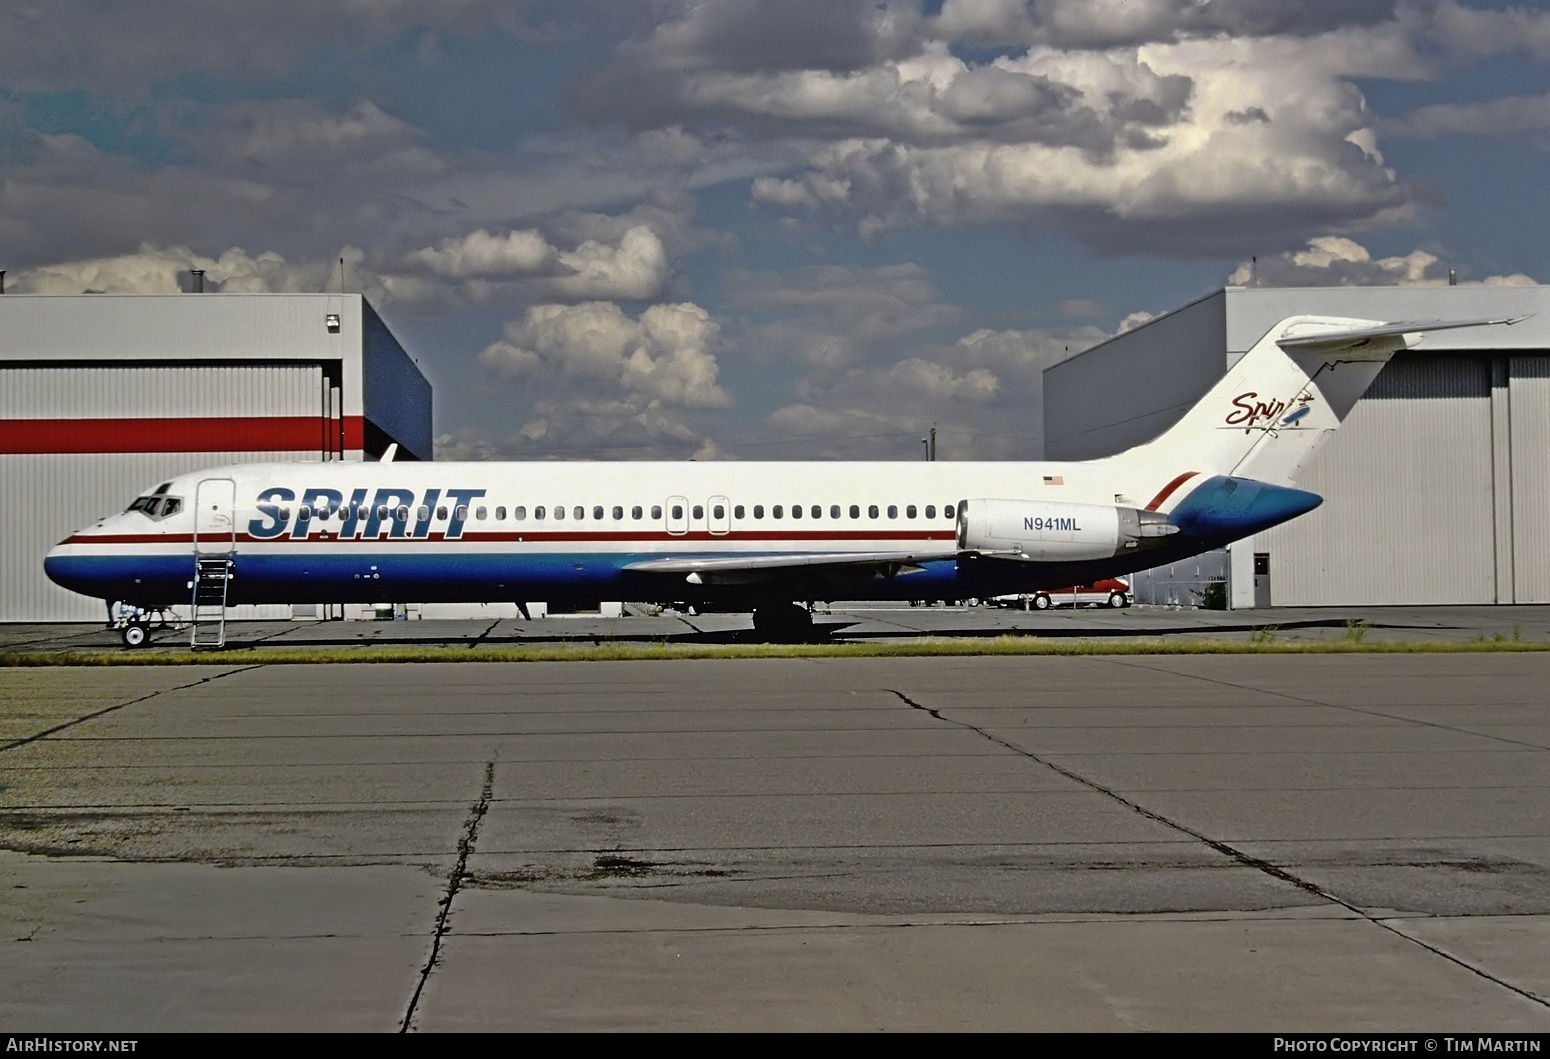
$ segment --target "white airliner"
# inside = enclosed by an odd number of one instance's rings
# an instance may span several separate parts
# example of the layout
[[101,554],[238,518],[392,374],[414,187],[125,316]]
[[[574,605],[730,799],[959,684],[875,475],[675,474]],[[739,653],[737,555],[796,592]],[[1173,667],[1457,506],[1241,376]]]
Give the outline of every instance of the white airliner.
[[[225,466],[180,476],[135,499],[126,511],[77,531],[50,551],[44,563],[48,577],[70,590],[148,612],[193,602],[214,568],[226,603],[526,602],[580,605],[613,599],[754,612],[755,629],[777,637],[807,628],[813,601],[976,598],[1084,583],[1173,561],[1236,541],[1313,509],[1322,498],[1292,485],[1299,467],[1347,414],[1390,357],[1434,329],[1515,323],[1514,319],[1391,323],[1299,315],[1276,324],[1177,424],[1153,441],[1113,456],[1085,462],[279,463]],[[145,641],[144,624],[133,620],[124,629],[127,644]]]

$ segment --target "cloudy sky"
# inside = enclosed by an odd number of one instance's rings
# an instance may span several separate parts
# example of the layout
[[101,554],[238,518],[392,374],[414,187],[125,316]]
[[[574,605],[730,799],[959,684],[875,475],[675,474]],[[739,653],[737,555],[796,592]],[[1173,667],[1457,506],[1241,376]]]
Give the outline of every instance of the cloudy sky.
[[13,292],[176,291],[191,266],[207,269],[209,290],[337,291],[342,257],[347,289],[365,291],[435,385],[438,458],[922,459],[924,431],[937,424],[941,459],[1039,456],[1041,370],[1058,358],[1230,282],[1286,285],[1446,283],[1550,283],[1550,11],[1491,0],[616,0],[137,0],[7,0],[0,8],[0,262]]

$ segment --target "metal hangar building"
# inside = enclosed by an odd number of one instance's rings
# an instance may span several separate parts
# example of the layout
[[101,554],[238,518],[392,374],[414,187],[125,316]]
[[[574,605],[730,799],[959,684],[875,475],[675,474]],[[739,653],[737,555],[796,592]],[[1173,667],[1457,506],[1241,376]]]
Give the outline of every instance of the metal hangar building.
[[1437,331],[1389,362],[1348,418],[1300,472],[1298,485],[1324,496],[1325,504],[1305,516],[1235,544],[1228,551],[1227,595],[1230,607],[1354,605],[1550,603],[1550,286],[1224,288],[1048,368],[1044,376],[1046,458],[1075,460],[1105,456],[1151,439],[1176,422],[1273,324],[1290,315],[1319,314],[1391,321],[1530,316],[1518,325]]
[[[431,386],[371,305],[359,294],[194,294],[159,295],[0,295],[0,621],[103,620],[102,603],[57,588],[43,574],[42,557],[59,540],[174,475],[232,462],[359,460],[377,457],[396,442],[401,460],[432,457]],[[291,616],[283,608],[232,608],[234,616]]]

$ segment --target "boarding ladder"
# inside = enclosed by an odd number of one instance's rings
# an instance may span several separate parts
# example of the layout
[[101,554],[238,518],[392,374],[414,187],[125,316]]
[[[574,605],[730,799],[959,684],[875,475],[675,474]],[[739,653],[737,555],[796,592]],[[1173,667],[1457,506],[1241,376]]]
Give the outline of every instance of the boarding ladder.
[[191,648],[218,648],[224,646],[226,613],[230,583],[235,573],[235,481],[229,478],[210,478],[199,481],[195,490],[194,575],[193,583]]
[[191,648],[221,648],[225,642],[225,627],[228,585],[232,575],[233,561],[229,556],[197,556],[193,587]]

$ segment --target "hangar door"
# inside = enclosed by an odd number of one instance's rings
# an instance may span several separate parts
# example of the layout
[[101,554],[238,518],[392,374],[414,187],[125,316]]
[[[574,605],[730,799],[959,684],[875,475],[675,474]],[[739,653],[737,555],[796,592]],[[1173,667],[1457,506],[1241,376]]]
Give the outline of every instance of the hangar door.
[[1496,603],[1491,357],[1426,356],[1411,354],[1390,361],[1339,431],[1313,457],[1297,484],[1326,498],[1320,509],[1259,536],[1254,551],[1270,554],[1273,605],[1428,604]]
[[1550,547],[1545,546],[1550,529],[1550,356],[1534,355],[1509,357],[1508,381],[1510,426],[1512,601],[1519,603],[1550,603]]
[[103,604],[66,591],[49,582],[41,569],[44,553],[67,534],[101,516],[122,511],[139,491],[184,473],[221,464],[278,459],[317,459],[338,437],[335,390],[321,364],[312,363],[161,364],[96,364],[0,366],[0,517],[0,621],[101,620]]

